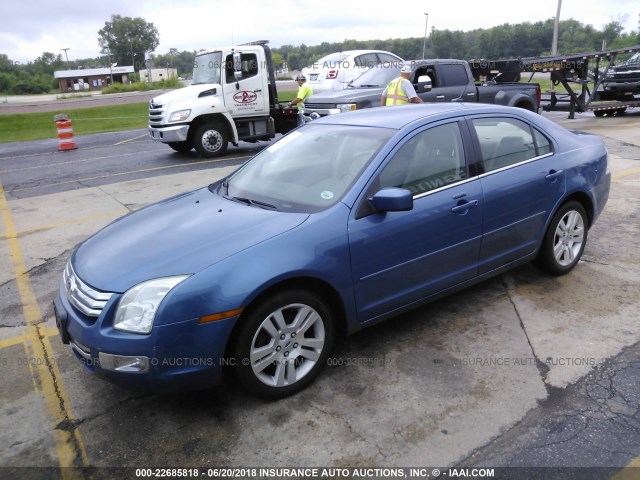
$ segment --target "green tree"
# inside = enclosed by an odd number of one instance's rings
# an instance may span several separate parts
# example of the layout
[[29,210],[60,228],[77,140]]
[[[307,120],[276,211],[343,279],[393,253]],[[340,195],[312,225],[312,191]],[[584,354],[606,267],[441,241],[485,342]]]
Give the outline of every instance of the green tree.
[[144,67],[144,53],[148,51],[153,53],[159,44],[159,33],[156,27],[152,23],[148,22],[141,18],[123,17],[119,15],[111,15],[111,21],[105,22],[105,26],[98,31],[98,42],[104,54],[110,53],[111,63],[116,62],[121,65],[131,65],[133,62],[137,69]]

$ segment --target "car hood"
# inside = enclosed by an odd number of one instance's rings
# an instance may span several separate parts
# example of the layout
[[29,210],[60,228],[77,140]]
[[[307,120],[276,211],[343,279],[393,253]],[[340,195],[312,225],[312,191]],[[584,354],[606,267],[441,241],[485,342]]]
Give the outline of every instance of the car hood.
[[347,89],[335,92],[326,92],[310,96],[305,102],[305,104],[323,104],[346,103],[352,103],[361,100],[380,96],[385,88],[381,87],[373,87],[371,88],[347,88]]
[[308,219],[308,214],[276,212],[227,200],[203,188],[158,203],[126,216],[109,225],[79,246],[72,258],[73,268],[79,277],[94,288],[104,291],[122,293],[137,284],[150,279],[183,274],[193,274],[232,255],[296,227]]
[[168,103],[170,100],[172,103],[189,102],[193,102],[193,99],[198,97],[201,93],[216,88],[219,93],[223,90],[219,84],[198,84],[196,85],[191,85],[187,87],[174,90],[160,95],[152,99],[150,103],[161,105]]

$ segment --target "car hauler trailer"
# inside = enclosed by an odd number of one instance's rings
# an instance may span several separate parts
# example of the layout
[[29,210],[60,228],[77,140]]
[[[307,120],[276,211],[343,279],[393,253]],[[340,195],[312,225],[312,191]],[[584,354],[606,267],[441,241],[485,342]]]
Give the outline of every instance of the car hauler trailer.
[[576,112],[586,112],[591,111],[597,116],[623,114],[627,108],[640,107],[640,95],[632,90],[614,89],[607,87],[617,68],[616,63],[618,56],[640,51],[640,45],[635,46],[595,52],[539,57],[527,57],[503,60],[473,60],[469,62],[474,77],[479,81],[491,81],[500,82],[503,78],[510,82],[521,73],[530,73],[529,82],[535,73],[548,73],[554,85],[561,84],[567,92],[556,91],[546,92],[542,97],[542,110],[547,111],[569,111],[569,118],[574,118]]

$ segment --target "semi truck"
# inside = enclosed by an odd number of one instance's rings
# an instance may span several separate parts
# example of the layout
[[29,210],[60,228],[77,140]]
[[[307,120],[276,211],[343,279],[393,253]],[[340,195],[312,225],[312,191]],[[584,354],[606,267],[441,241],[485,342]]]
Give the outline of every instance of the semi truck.
[[241,45],[215,48],[199,52],[195,58],[192,82],[190,86],[159,95],[149,101],[149,134],[152,139],[166,144],[174,150],[180,152],[187,152],[194,148],[202,157],[215,157],[223,154],[230,143],[268,141],[280,133],[285,133],[297,127],[298,110],[279,103],[271,52],[266,39]]

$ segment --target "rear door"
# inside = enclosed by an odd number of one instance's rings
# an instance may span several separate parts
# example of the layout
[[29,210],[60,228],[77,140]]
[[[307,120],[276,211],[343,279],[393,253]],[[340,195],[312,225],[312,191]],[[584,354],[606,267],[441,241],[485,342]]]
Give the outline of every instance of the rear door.
[[[466,126],[457,122],[449,122],[422,130],[411,135],[399,145],[382,171],[375,177],[349,226],[349,234],[356,301],[362,322],[368,321],[477,276],[483,204],[479,178],[469,178],[465,158]],[[367,199],[380,190],[388,187],[407,188],[413,193],[414,204],[412,211],[383,213],[372,211]]]
[[564,194],[565,188],[565,173],[553,153],[552,142],[541,132],[522,120],[508,117],[482,117],[469,120],[470,130],[476,135],[481,155],[479,170],[483,172],[480,176],[485,205],[482,244],[480,252],[480,274],[488,272],[534,253],[541,240],[547,220]]

